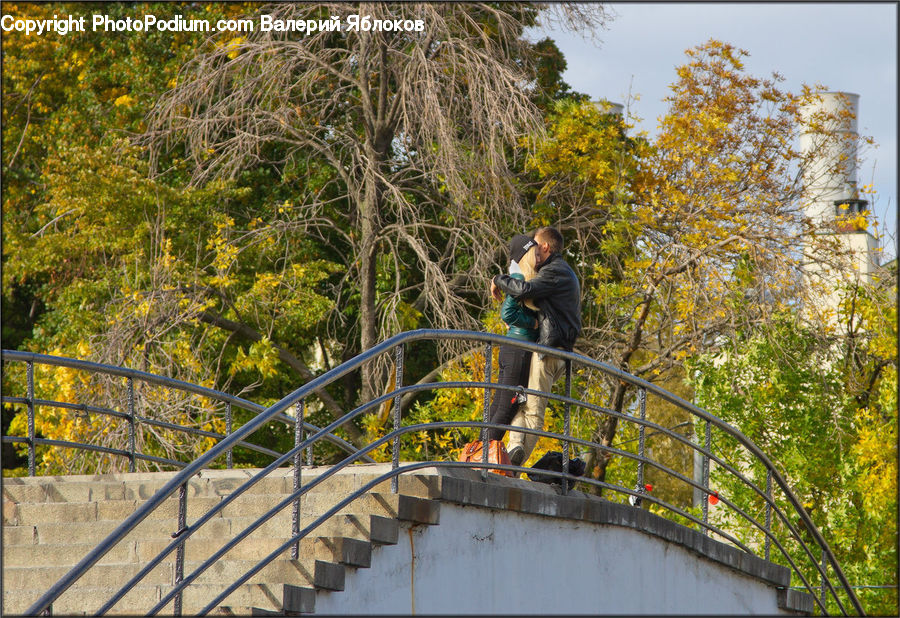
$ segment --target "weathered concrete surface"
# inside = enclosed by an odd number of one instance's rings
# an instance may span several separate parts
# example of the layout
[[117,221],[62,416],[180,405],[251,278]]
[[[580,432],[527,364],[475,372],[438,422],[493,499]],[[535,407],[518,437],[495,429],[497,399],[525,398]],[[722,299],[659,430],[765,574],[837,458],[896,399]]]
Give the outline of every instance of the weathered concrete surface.
[[397,547],[374,549],[371,570],[347,573],[343,593],[317,592],[315,614],[410,614],[640,614],[787,615],[794,613],[779,607],[777,589],[771,584],[701,557],[684,547],[634,529],[454,505],[443,504],[439,527],[404,527]]
[[[390,481],[382,482],[302,543],[301,560],[274,563],[228,599],[229,610],[339,614],[606,614],[787,614],[812,612],[812,597],[789,590],[790,571],[640,509],[573,492],[564,497],[549,485],[457,468],[428,468],[400,477],[400,496],[390,494]],[[40,592],[35,583],[53,581],[139,504],[172,477],[162,473],[4,480],[4,580],[4,610],[22,607],[22,593],[33,600]],[[55,613],[70,613],[81,603],[104,596],[105,577],[127,573],[164,547],[174,528],[174,504],[167,503],[101,563],[83,585],[54,606]],[[228,507],[188,544],[187,560],[204,559],[217,546],[281,500],[293,488],[292,470],[280,469],[256,485],[245,499]],[[263,525],[243,549],[227,555],[234,563],[216,565],[185,598],[185,611],[200,608],[213,589],[276,548],[290,529],[289,509]],[[301,517],[304,526],[338,500],[391,469],[387,464],[353,466],[335,476],[302,500]],[[218,502],[256,470],[205,471],[189,483],[189,521]],[[158,600],[168,587],[172,574],[166,572],[118,606],[116,613],[141,613],[139,598]],[[327,469],[303,469],[304,485]]]

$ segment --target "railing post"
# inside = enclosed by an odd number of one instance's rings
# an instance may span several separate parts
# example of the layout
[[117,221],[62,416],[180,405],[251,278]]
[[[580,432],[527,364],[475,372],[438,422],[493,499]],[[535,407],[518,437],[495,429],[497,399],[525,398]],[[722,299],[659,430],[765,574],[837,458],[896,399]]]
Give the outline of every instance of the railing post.
[[[571,369],[571,359],[565,359],[565,391],[567,399],[571,399],[572,382]],[[568,400],[564,404],[564,421],[563,434],[567,439],[570,435],[571,425],[570,420],[571,406]],[[569,441],[565,439],[562,446],[562,470],[565,474],[569,474],[569,462],[570,458],[569,445]],[[561,487],[563,496],[568,493],[568,479],[562,479]]]
[[[702,503],[703,523],[708,525],[709,497],[709,492],[710,460],[708,455],[711,451],[711,426],[708,419],[705,424],[705,452],[703,458],[703,486],[706,491]],[[702,532],[706,537],[710,533],[704,525]]]
[[34,377],[34,362],[29,360],[26,364],[28,411],[28,438],[29,442],[28,461],[29,476],[36,476],[35,467],[36,452],[35,443],[35,408]]
[[826,604],[826,571],[827,565],[825,548],[823,546],[822,550],[821,561],[822,572],[821,579],[821,583],[820,598],[822,607],[824,608]]
[[[492,371],[492,343],[487,343],[485,351],[485,360],[484,383],[491,383]],[[482,448],[482,463],[487,465],[489,452],[488,433],[488,428],[484,425],[481,429],[480,436]],[[486,423],[490,422],[490,411],[491,389],[485,386],[483,401],[483,421]],[[482,480],[487,480],[487,467],[483,467],[481,471]]]
[[[294,458],[293,491],[296,492],[300,490],[301,486],[302,457],[303,453],[299,447],[303,440],[304,431],[305,401],[301,400],[295,405],[295,445],[296,451]],[[299,497],[293,502],[292,525],[292,536],[299,535],[301,514],[301,498]],[[299,550],[300,542],[296,541],[292,548],[292,559],[299,560]]]
[[[187,492],[187,481],[179,487],[178,528],[177,532],[173,536],[177,537],[183,534],[186,528]],[[178,545],[176,550],[175,579],[174,583],[176,586],[183,581],[184,569],[185,543],[183,542]],[[174,599],[174,605],[173,612],[175,616],[182,616],[182,592],[179,591]]]
[[639,417],[641,422],[639,425],[638,454],[639,456],[637,468],[637,491],[642,494],[645,488],[644,475],[645,439],[645,427],[644,423],[646,419],[646,391],[643,387],[638,390],[639,402]]
[[[403,363],[404,357],[404,346],[401,344],[396,346],[395,351],[395,388],[398,394],[394,397],[393,404],[393,422],[394,432],[399,431],[401,424],[401,409],[400,411],[401,398],[399,394],[399,390],[402,386]],[[392,455],[392,470],[396,470],[399,468],[400,456],[400,438],[397,434],[393,440],[392,446],[393,450]],[[391,491],[396,495],[399,491],[399,479],[397,475],[394,475],[391,480]]]
[[766,488],[766,495],[767,499],[766,506],[766,530],[767,534],[765,540],[765,559],[770,561],[770,556],[771,540],[770,536],[771,532],[772,514],[771,499],[772,501],[772,475],[771,470],[767,469]]
[[130,459],[129,468],[129,472],[136,472],[136,435],[135,418],[135,404],[134,385],[132,376],[127,378],[128,398],[129,432],[129,455]]
[[[229,436],[232,432],[232,409],[231,402],[226,402],[226,436]],[[233,469],[233,449],[229,448],[226,455],[227,469]]]

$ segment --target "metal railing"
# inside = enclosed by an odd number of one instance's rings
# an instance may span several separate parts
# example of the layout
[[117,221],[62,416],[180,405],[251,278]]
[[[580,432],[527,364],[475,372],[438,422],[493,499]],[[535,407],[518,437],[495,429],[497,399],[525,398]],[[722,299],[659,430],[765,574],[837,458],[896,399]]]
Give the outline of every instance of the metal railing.
[[[508,345],[561,358],[566,361],[565,393],[558,395],[525,389],[525,393],[560,402],[563,412],[562,433],[515,428],[523,432],[560,442],[564,469],[568,469],[571,446],[592,449],[635,465],[638,482],[635,488],[542,470],[548,476],[578,481],[619,495],[651,503],[660,510],[749,553],[763,551],[767,560],[775,547],[776,560],[786,564],[824,615],[833,607],[841,614],[865,612],[830,548],[773,462],[738,430],[700,408],[655,385],[585,356],[485,333],[465,331],[417,330],[397,335],[316,378],[257,415],[176,474],[28,609],[29,615],[43,612],[87,571],[170,496],[179,491],[179,527],[172,542],[96,611],[103,615],[168,556],[176,551],[176,586],[146,613],[154,615],[171,603],[175,614],[181,614],[181,594],[209,567],[274,516],[292,504],[294,516],[289,538],[208,603],[200,613],[205,615],[268,564],[289,550],[296,560],[302,540],[335,513],[385,480],[391,480],[391,490],[397,494],[399,475],[428,467],[466,467],[480,469],[485,478],[490,468],[526,472],[526,468],[487,462],[487,448],[481,462],[424,461],[400,464],[402,438],[425,431],[479,429],[483,441],[489,428],[502,427],[488,422],[489,391],[498,389],[519,390],[491,382],[492,349],[496,345]],[[395,390],[363,404],[327,426],[307,433],[295,432],[295,446],[255,474],[188,526],[184,514],[187,508],[186,487],[191,478],[263,426],[295,405],[301,423],[306,398],[383,354],[393,354],[396,368]],[[184,573],[184,546],[201,527],[276,468],[294,462],[294,490],[189,573]],[[484,381],[436,382],[404,386],[402,369],[406,348],[414,342],[455,339],[484,345]],[[343,424],[394,400],[393,428],[385,435],[349,455],[305,485],[301,483],[302,454]],[[403,396],[443,389],[474,389],[485,389],[483,422],[449,421],[402,426],[399,402]],[[300,528],[299,507],[303,495],[357,461],[371,461],[371,453],[391,445],[391,471],[352,492],[304,528]],[[715,495],[733,517],[758,534],[763,543],[743,541],[736,532],[710,521],[707,499],[699,516],[646,492],[642,484],[646,466],[708,496]],[[638,413],[620,413],[572,396],[573,366],[582,371],[591,370],[624,382],[635,389]],[[638,428],[637,452],[606,446],[572,435],[572,409],[613,417]],[[646,431],[664,435],[701,454],[704,471],[696,481],[649,457],[645,445]],[[683,435],[646,419],[647,396],[654,396],[681,409],[704,427],[703,444],[697,444]],[[746,473],[713,451],[712,430],[739,444],[766,473],[763,483],[755,483]],[[758,499],[754,504],[739,504],[709,487],[711,464],[736,479]],[[760,500],[764,505],[764,522],[753,513]],[[567,493],[567,483],[563,480],[559,491]]]
[[[223,392],[167,377],[127,368],[62,357],[12,350],[2,350],[2,363],[24,363],[26,371],[26,392],[24,397],[3,394],[0,403],[4,405],[18,405],[27,407],[27,436],[2,436],[2,442],[28,445],[28,476],[36,476],[36,447],[42,445],[98,452],[129,459],[128,472],[136,472],[138,461],[146,461],[162,466],[183,468],[187,462],[137,451],[137,436],[143,427],[153,427],[189,435],[221,440],[232,432],[235,408],[245,410],[255,415],[266,411],[265,407],[245,399]],[[126,402],[125,411],[89,405],[85,403],[66,402],[36,398],[34,380],[35,365],[52,366],[78,370],[83,372],[125,378]],[[224,404],[225,434],[199,429],[193,426],[171,423],[140,414],[135,399],[135,381],[205,398]],[[42,407],[75,410],[77,415],[89,422],[90,416],[122,419],[128,422],[128,449],[117,449],[91,443],[49,439],[35,436],[35,419],[37,410]],[[319,428],[300,419],[299,426],[294,418],[284,414],[276,414],[271,419],[302,429],[307,433],[316,432]],[[235,445],[276,459],[282,453],[242,440]],[[356,452],[355,446],[330,433],[325,439],[346,452]],[[225,452],[227,469],[233,468],[233,447]]]

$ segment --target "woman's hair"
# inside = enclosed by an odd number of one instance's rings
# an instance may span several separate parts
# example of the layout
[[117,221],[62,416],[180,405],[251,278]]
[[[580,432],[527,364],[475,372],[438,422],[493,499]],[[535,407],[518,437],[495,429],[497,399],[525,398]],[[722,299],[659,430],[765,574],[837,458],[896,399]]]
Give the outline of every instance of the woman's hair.
[[532,279],[536,274],[536,258],[535,247],[533,246],[519,259],[518,264],[526,281]]
[[[535,277],[537,273],[536,268],[536,247],[532,246],[522,257],[518,262],[518,264],[526,281],[528,281]],[[523,302],[524,306],[537,312],[538,308],[534,303],[532,299],[528,299]]]

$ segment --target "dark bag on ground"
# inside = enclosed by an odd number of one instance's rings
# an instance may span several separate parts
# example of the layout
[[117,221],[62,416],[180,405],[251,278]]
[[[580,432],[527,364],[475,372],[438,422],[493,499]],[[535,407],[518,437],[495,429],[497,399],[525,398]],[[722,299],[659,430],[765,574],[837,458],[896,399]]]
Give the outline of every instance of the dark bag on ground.
[[[531,468],[540,470],[540,469],[558,472],[562,472],[562,453],[558,451],[547,451]],[[574,476],[583,476],[587,464],[580,458],[569,459],[568,466],[568,473]],[[561,485],[561,478],[533,472],[528,472],[527,475],[530,480],[544,483]],[[575,481],[567,478],[569,490],[574,486]]]

